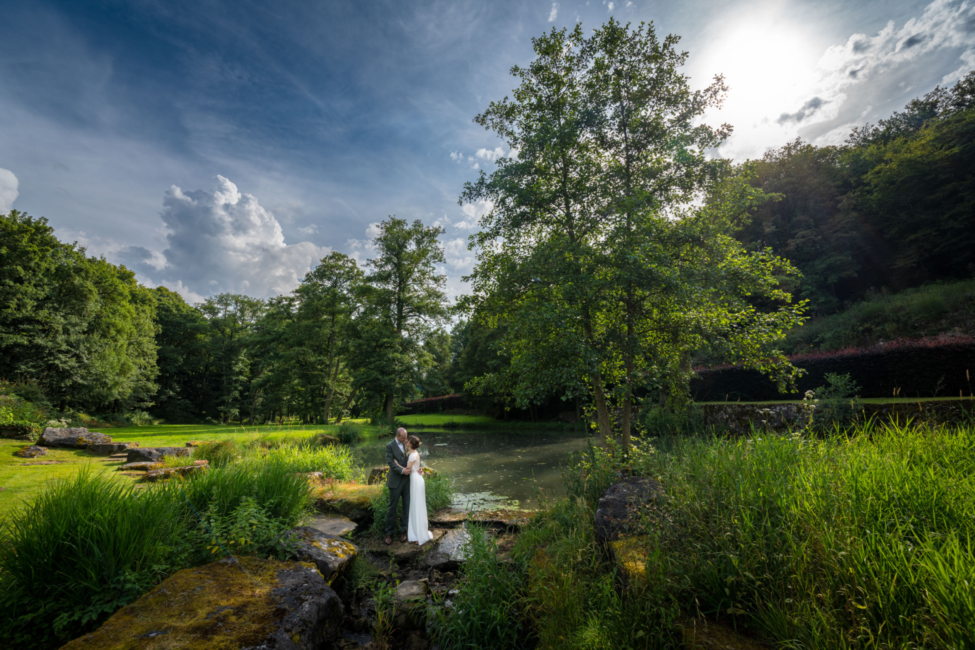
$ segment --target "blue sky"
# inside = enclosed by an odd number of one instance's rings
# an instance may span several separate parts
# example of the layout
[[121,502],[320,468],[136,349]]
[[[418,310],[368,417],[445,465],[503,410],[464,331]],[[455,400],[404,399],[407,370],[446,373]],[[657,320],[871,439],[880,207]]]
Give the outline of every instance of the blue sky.
[[486,205],[458,206],[461,186],[505,150],[499,141],[472,122],[473,116],[511,90],[510,66],[531,60],[530,38],[549,29],[581,22],[588,31],[613,16],[622,21],[654,20],[659,33],[678,33],[690,55],[687,73],[696,87],[706,85],[714,73],[726,73],[731,88],[723,111],[708,117],[735,125],[735,134],[720,152],[741,161],[798,136],[819,144],[842,141],[851,126],[884,117],[910,100],[975,68],[975,9],[970,0],[863,2],[789,0],[737,1],[444,2],[245,2],[5,0],[4,38],[0,40],[0,210],[14,208],[49,219],[60,237],[136,270],[143,283],[170,285],[192,301],[226,290],[264,297],[287,292],[330,249],[367,259],[373,225],[391,214],[443,226],[450,294],[457,295],[474,259],[464,245]]

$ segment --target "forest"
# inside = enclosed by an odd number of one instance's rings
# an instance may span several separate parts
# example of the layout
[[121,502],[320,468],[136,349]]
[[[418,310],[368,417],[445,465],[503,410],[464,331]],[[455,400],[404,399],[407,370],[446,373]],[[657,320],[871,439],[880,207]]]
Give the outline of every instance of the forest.
[[[596,160],[579,146],[589,126],[577,126],[572,152],[532,149],[551,116],[524,114],[531,100],[493,104],[478,120],[522,150],[518,159],[500,159],[497,171],[469,184],[461,200],[490,198],[496,203],[471,245],[482,252],[469,295],[452,307],[445,300],[439,228],[387,217],[376,240],[378,255],[363,265],[337,251],[322,259],[291,294],[265,300],[223,293],[192,306],[166,287],[142,287],[129,269],[89,255],[78,245],[59,241],[47,221],[14,210],[0,218],[0,374],[6,391],[67,414],[94,414],[139,420],[239,422],[322,421],[349,415],[392,415],[400,404],[414,398],[468,391],[490,404],[521,406],[591,396],[593,368],[608,375],[600,380],[609,400],[642,358],[642,394],[685,394],[692,364],[746,361],[743,348],[758,345],[765,361],[783,335],[811,316],[807,328],[864,300],[921,286],[971,278],[975,269],[975,72],[948,88],[937,88],[883,121],[855,128],[841,146],[815,146],[798,139],[741,164],[703,158],[686,163],[669,188],[645,188],[646,192],[705,193],[704,207],[679,219],[660,217],[639,226],[624,219],[615,226],[616,252],[585,249],[584,237],[555,239],[522,258],[489,255],[493,240],[511,247],[568,225],[564,212],[552,222],[518,193],[548,156],[572,153],[575,178],[585,180]],[[675,300],[663,311],[622,323],[643,327],[653,319],[659,332],[694,331],[678,358],[667,358],[676,338],[634,346],[626,331],[597,330],[614,317],[601,296],[607,286],[624,287],[623,310],[692,289],[699,304],[708,285],[720,296],[701,308],[698,323],[666,319],[687,306]],[[615,170],[590,188],[578,185],[562,195],[556,185],[548,199],[584,202],[635,181],[645,169]],[[599,135],[618,156],[634,158],[663,146],[656,133],[613,143],[622,126],[603,124]],[[738,260],[735,271],[720,278],[700,274],[701,268],[669,277],[666,270],[720,257]],[[585,369],[562,363],[540,368],[539,359],[584,358],[607,346],[630,362],[628,369],[606,358]],[[690,124],[669,123],[668,134],[705,148],[724,136]],[[766,318],[767,341],[735,340],[733,319]],[[696,114],[721,92],[714,86],[659,110],[687,109]],[[575,328],[572,301],[586,294],[592,298],[591,329]],[[520,70],[526,92],[538,87],[538,70]],[[517,118],[538,126],[538,133],[512,131]],[[551,338],[551,320],[564,319],[566,336]],[[619,90],[613,79],[601,79],[608,97]],[[737,291],[741,302],[732,309],[723,300]],[[560,289],[572,285],[576,298]]]

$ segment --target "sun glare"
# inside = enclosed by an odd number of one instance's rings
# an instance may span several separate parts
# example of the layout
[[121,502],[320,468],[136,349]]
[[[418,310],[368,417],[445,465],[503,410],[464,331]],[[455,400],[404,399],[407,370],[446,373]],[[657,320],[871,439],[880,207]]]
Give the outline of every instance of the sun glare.
[[776,121],[780,115],[797,111],[814,93],[816,63],[818,56],[812,40],[800,26],[777,16],[757,14],[730,20],[715,28],[716,35],[703,52],[701,58],[694,67],[696,72],[706,78],[718,74],[723,74],[729,89],[722,107],[708,118],[730,123],[735,127],[735,140],[755,138],[759,132],[778,131],[780,126]]

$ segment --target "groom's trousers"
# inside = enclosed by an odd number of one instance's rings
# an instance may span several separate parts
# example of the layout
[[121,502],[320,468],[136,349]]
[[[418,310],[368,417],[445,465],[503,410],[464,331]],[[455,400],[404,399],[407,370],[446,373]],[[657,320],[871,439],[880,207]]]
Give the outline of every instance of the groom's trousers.
[[389,485],[389,505],[386,520],[386,535],[391,536],[397,533],[396,526],[396,513],[397,507],[401,502],[402,508],[402,512],[400,518],[401,528],[399,532],[406,533],[408,526],[408,519],[410,496],[410,482],[407,476],[407,480],[403,480],[397,481],[398,485]]

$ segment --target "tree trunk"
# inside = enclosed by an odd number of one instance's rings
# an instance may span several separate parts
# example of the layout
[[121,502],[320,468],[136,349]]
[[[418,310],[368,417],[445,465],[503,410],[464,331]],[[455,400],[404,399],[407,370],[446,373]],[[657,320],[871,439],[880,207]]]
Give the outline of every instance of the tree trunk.
[[391,423],[393,420],[393,414],[394,398],[392,394],[388,393],[384,396],[384,415],[387,423]]

